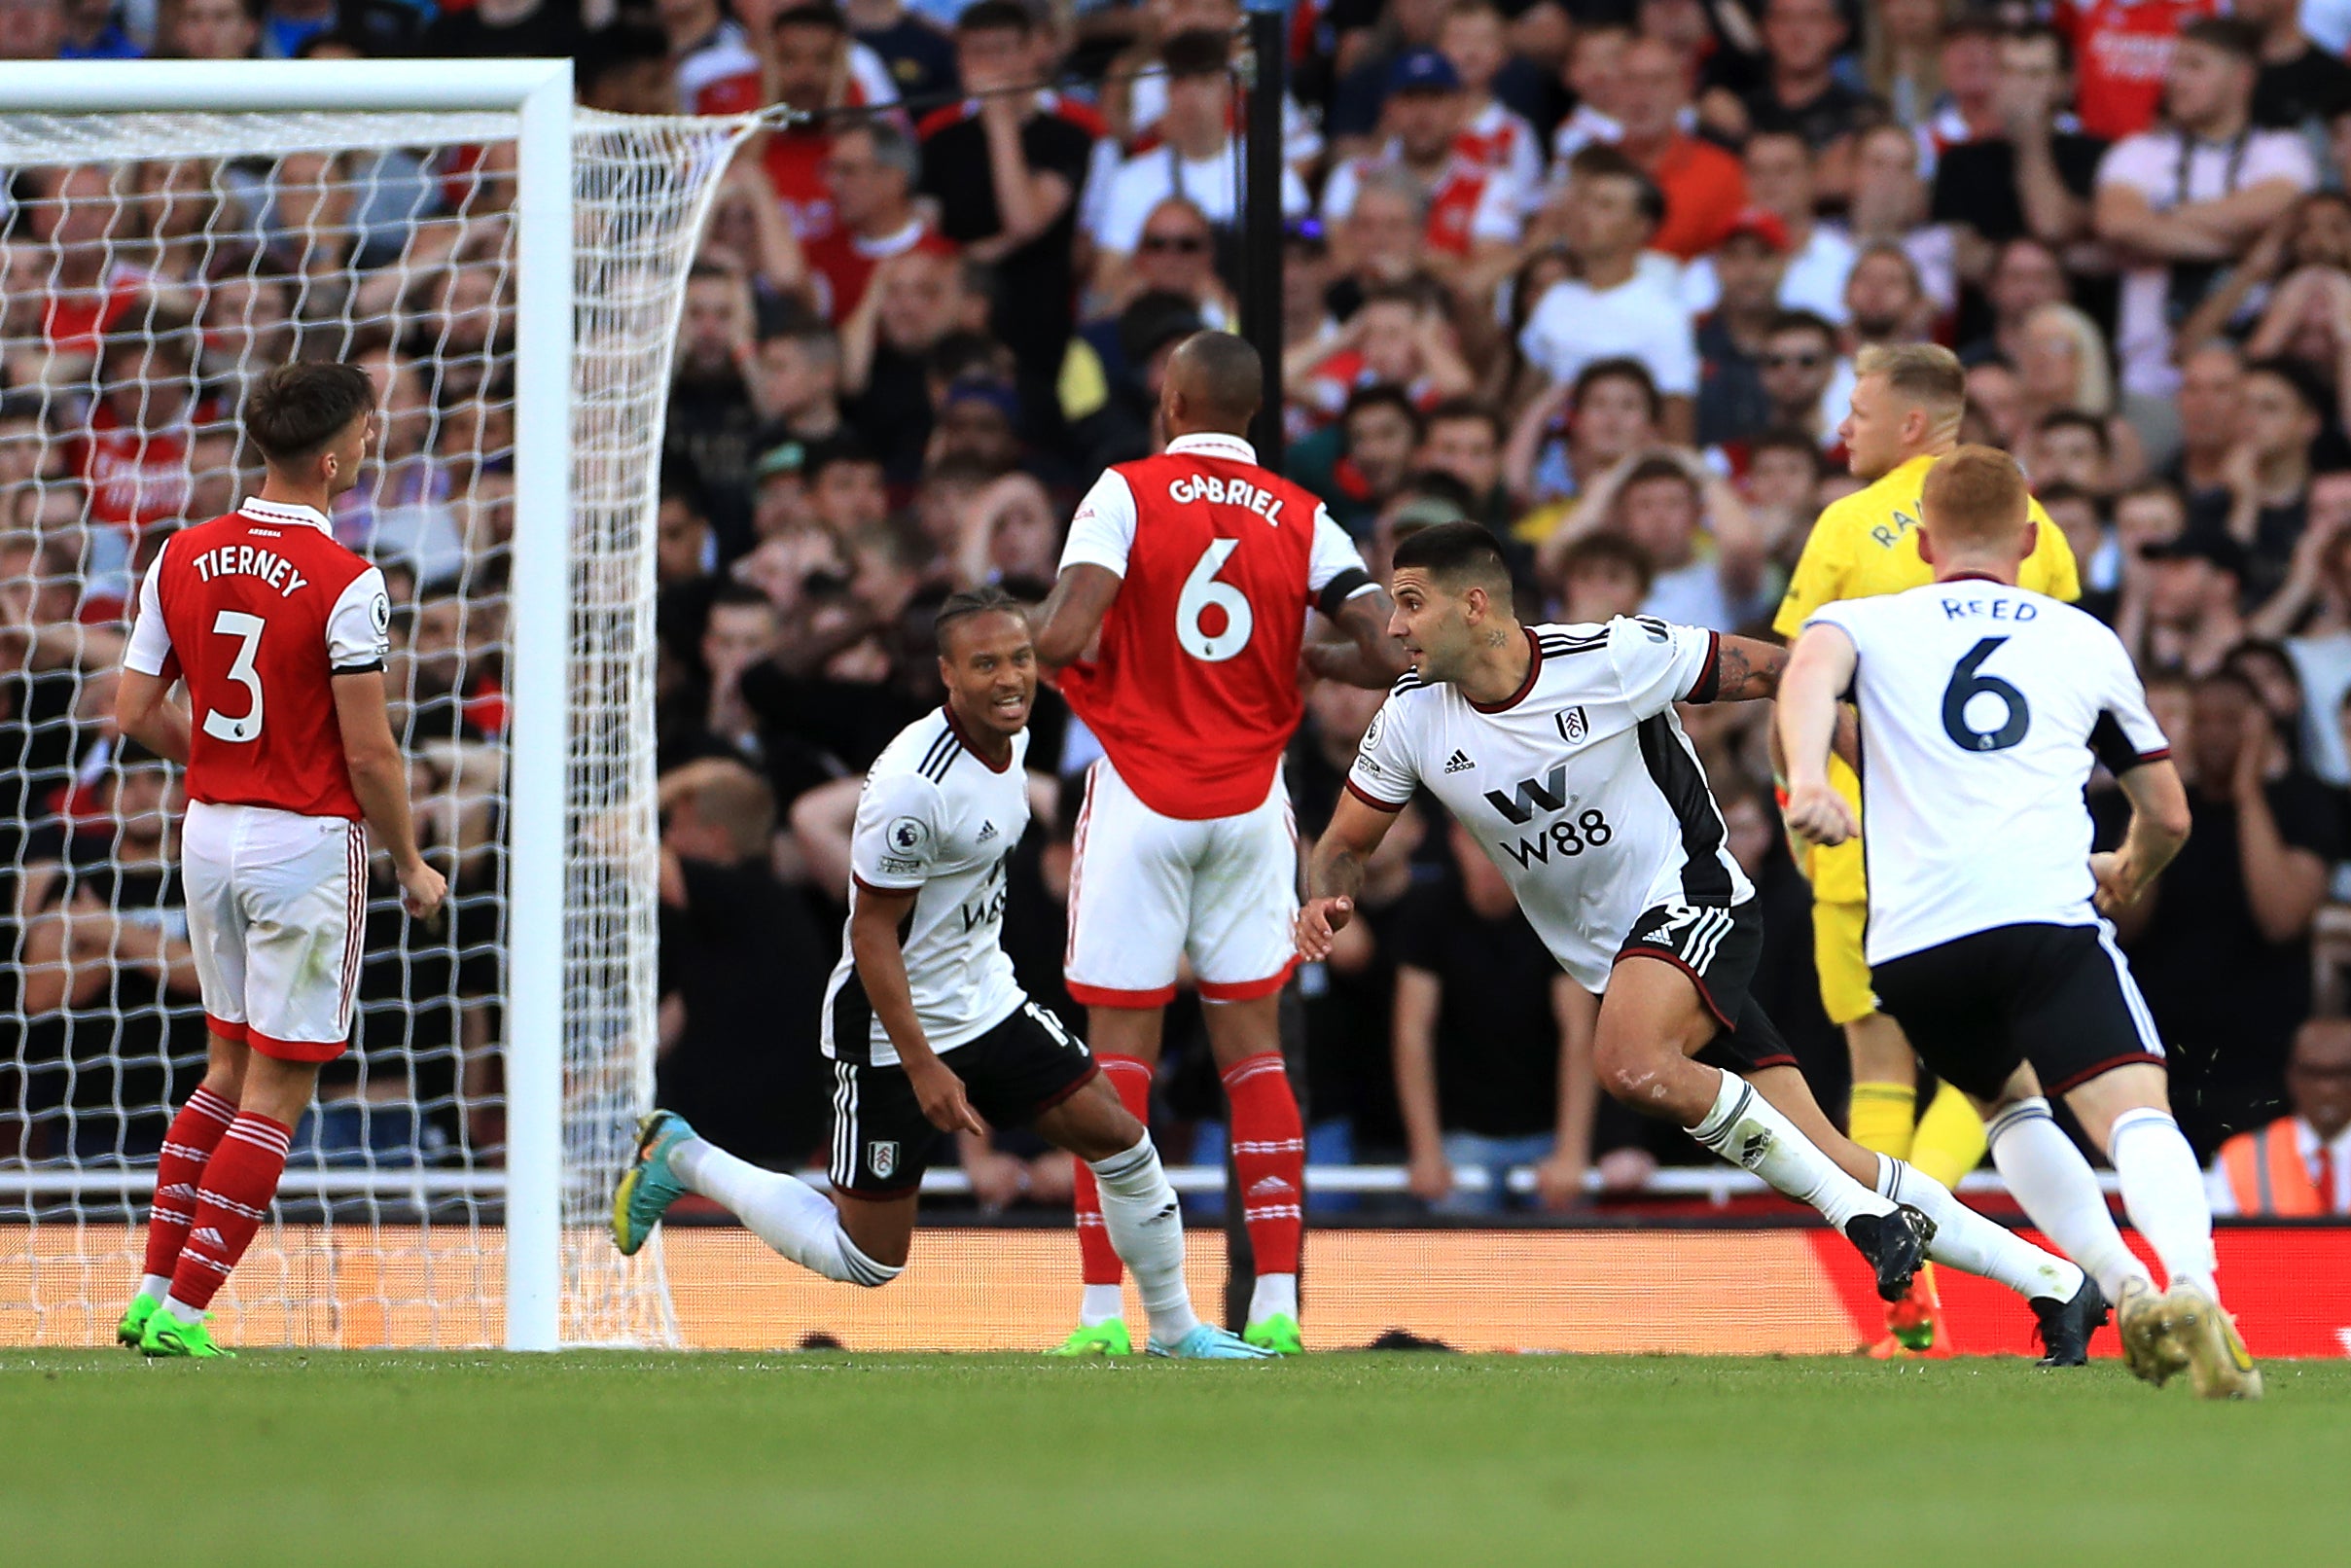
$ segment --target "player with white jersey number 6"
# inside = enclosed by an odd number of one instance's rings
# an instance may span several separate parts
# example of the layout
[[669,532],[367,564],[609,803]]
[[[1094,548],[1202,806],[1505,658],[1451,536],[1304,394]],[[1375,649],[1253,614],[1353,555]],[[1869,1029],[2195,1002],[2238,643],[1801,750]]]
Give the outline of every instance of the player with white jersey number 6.
[[[364,939],[368,851],[363,820],[392,860],[410,915],[428,918],[444,900],[444,877],[421,860],[410,817],[406,765],[388,724],[383,674],[390,608],[382,573],[334,540],[328,516],[335,497],[358,483],[374,430],[374,388],[364,371],[331,363],[272,369],[256,382],[242,409],[242,426],[268,463],[263,489],[234,512],[172,535],[144,580],[117,702],[121,733],[187,768],[183,864],[189,930],[206,1016],[209,1061],[203,1083],[177,1113],[161,1149],[141,1285],[118,1326],[118,1339],[154,1356],[218,1357],[205,1310],[265,1219],[320,1066],[342,1053],[349,1033]],[[170,699],[184,682],[186,707]]]
[[[1296,961],[1288,932],[1297,907],[1297,845],[1280,761],[1301,716],[1300,659],[1314,675],[1383,689],[1405,665],[1386,626],[1390,607],[1346,535],[1311,493],[1260,467],[1245,434],[1261,404],[1262,366],[1255,348],[1232,335],[1203,331],[1180,343],[1169,360],[1158,412],[1167,445],[1161,455],[1107,469],[1079,508],[1036,637],[1037,656],[1107,754],[1092,766],[1076,833],[1069,900],[1068,991],[1089,1010],[1088,1039],[1130,1111],[1145,1119],[1165,1004],[1174,998],[1179,963],[1189,958],[1230,1105],[1230,1137],[1257,1276],[1244,1337],[1289,1355],[1300,1351],[1296,1282],[1303,1199],[1303,1128],[1279,1050],[1277,1000]],[[1080,1326],[1061,1354],[1126,1354],[1120,1263],[1104,1229],[1095,1187],[1080,1169],[1076,1198],[1085,1285]],[[1304,631],[1312,609],[1337,624],[1347,642],[1308,642]]]

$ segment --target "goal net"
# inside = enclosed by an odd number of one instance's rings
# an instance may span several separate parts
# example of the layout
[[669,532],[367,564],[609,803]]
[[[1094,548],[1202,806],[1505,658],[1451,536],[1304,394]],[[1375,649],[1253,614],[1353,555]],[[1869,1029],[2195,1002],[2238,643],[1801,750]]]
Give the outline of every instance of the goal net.
[[666,1342],[674,1334],[656,1252],[623,1262],[604,1239],[600,1217],[651,1087],[655,1027],[652,525],[670,356],[685,277],[716,183],[751,122],[630,119],[571,110],[564,72],[542,65],[563,96],[460,109],[416,88],[421,67],[238,66],[246,90],[171,96],[194,67],[103,67],[143,93],[116,102],[44,95],[82,68],[41,64],[0,76],[0,166],[9,173],[0,359],[0,862],[16,961],[0,994],[0,1344],[103,1342],[136,1279],[156,1156],[171,1111],[202,1076],[206,1039],[175,866],[180,781],[117,736],[111,718],[128,604],[170,531],[230,510],[260,482],[259,457],[234,421],[243,387],[262,369],[299,357],[361,364],[380,389],[380,450],[333,517],[338,536],[386,570],[395,609],[388,680],[422,837],[453,895],[434,923],[408,920],[383,857],[373,867],[355,1036],[300,1127],[276,1210],[217,1305],[228,1336],[242,1344],[438,1345]]

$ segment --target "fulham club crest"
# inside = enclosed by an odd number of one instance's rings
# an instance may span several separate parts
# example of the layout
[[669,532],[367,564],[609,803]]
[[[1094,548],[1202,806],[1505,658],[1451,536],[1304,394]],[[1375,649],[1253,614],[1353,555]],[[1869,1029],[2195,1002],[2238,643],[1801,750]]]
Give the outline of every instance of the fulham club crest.
[[1578,744],[1587,737],[1589,731],[1588,721],[1585,709],[1582,704],[1555,714],[1555,724],[1563,739],[1571,744]]
[[876,1178],[885,1180],[894,1174],[898,1162],[900,1144],[896,1141],[873,1140],[869,1142],[867,1164]]

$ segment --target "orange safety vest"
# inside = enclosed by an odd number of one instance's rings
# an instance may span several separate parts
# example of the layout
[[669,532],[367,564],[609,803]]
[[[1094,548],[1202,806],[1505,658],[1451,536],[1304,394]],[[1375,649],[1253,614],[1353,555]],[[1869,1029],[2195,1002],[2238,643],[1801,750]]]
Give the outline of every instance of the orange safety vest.
[[2298,1152],[2292,1116],[2226,1140],[2219,1155],[2240,1215],[2300,1218],[2326,1215],[2328,1208]]

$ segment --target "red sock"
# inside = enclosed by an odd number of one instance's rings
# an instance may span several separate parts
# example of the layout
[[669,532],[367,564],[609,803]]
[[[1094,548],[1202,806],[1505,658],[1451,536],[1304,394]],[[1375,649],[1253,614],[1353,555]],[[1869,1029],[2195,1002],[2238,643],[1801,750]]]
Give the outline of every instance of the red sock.
[[[1084,1161],[1076,1161],[1073,1199],[1083,1268],[1084,1284],[1117,1286],[1123,1282],[1123,1266],[1109,1237],[1103,1220],[1095,1177]],[[1153,1079],[1151,1066],[1136,1057],[1112,1054],[1097,1054],[1097,1065],[1113,1086],[1124,1107],[1148,1127],[1150,1095]]]
[[1235,1170],[1243,1195],[1244,1215],[1258,1274],[1294,1274],[1298,1271],[1302,1222],[1304,1150],[1301,1121],[1280,1053],[1269,1051],[1249,1056],[1223,1072],[1223,1079],[1230,1108],[1230,1133]]
[[256,1113],[240,1112],[203,1169],[193,1227],[173,1271],[172,1300],[191,1307],[206,1307],[243,1254],[267,1214],[286,1162],[292,1128]]
[[150,1213],[143,1274],[170,1277],[192,1224],[196,1202],[196,1189],[207,1162],[237,1113],[236,1106],[200,1086],[177,1113],[162,1143],[155,1194]]

